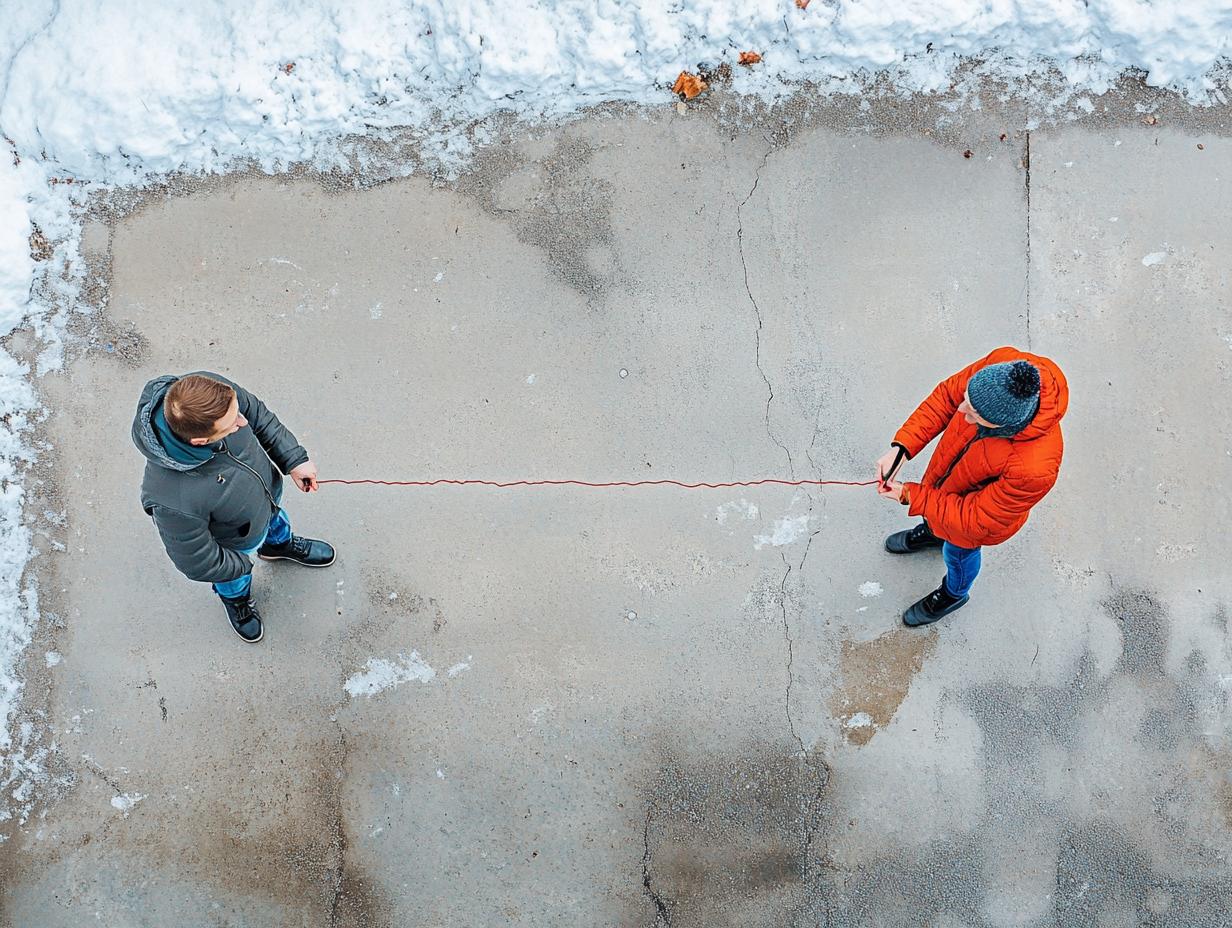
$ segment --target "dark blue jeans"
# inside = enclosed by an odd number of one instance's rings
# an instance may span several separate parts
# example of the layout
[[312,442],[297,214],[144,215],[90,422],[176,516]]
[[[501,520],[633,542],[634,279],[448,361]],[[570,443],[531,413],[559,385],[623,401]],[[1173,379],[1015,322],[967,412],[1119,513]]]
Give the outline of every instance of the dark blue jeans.
[[967,595],[980,570],[982,561],[980,548],[964,548],[945,542],[942,547],[943,558],[947,568],[947,573],[944,584],[951,596],[960,598]]
[[[257,546],[241,552],[251,558],[261,546],[267,543],[274,545],[285,544],[292,536],[290,520],[284,510],[280,506],[269,521],[265,534]],[[238,578],[222,583],[216,583],[211,586],[219,596],[234,599],[245,597],[250,593],[252,576],[250,572]],[[281,491],[276,499],[281,500]]]

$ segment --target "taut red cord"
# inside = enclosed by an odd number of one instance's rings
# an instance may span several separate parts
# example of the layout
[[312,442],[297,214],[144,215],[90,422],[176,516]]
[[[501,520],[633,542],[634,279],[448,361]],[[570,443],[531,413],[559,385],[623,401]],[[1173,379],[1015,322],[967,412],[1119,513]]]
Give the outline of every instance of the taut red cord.
[[859,487],[876,485],[879,481],[805,480],[787,480],[775,478],[719,483],[688,483],[666,479],[605,482],[590,482],[578,480],[519,480],[504,482],[476,479],[440,479],[421,481],[398,481],[371,479],[334,479],[318,479],[317,485],[333,484],[429,487],[441,485],[465,486],[474,485],[501,488],[532,486],[577,486],[591,488],[615,488],[670,485],[686,489],[711,489],[759,486],[763,485],[808,486],[836,485]]

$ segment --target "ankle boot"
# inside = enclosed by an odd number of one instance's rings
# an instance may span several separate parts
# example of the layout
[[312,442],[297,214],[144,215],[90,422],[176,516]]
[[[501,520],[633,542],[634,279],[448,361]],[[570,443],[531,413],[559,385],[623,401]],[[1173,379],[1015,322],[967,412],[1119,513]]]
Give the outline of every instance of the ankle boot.
[[892,553],[901,554],[912,553],[929,548],[940,547],[944,541],[934,535],[926,522],[922,522],[910,530],[905,530],[892,534],[885,539],[885,549]]
[[911,606],[903,615],[903,623],[910,627],[915,627],[930,624],[965,605],[969,600],[969,595],[956,597],[949,594],[944,578],[939,588],[935,590]]
[[324,541],[293,535],[288,541],[280,545],[263,544],[258,550],[258,557],[266,561],[281,560],[290,560],[307,567],[325,567],[333,563],[335,558],[335,549]]
[[263,623],[250,595],[238,598],[231,598],[221,597],[231,625],[238,635],[246,642],[253,643],[259,642],[263,636]]

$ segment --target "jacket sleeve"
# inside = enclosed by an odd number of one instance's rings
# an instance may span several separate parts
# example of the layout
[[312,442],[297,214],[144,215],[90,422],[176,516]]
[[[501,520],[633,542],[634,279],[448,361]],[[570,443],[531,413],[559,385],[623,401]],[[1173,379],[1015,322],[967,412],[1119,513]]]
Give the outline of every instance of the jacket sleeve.
[[1056,477],[1026,473],[1021,466],[1012,464],[999,478],[976,491],[960,494],[915,483],[909,485],[909,516],[923,516],[938,534],[977,540],[981,544],[1002,538],[1006,530],[1028,512],[1054,485]]
[[156,505],[151,514],[170,559],[183,574],[193,581],[220,583],[236,579],[252,571],[252,560],[239,552],[220,546],[210,533],[205,519]]
[[291,470],[309,460],[309,455],[305,448],[299,444],[295,436],[258,397],[223,376],[209,372],[199,372],[232,386],[236,393],[239,412],[248,420],[249,425],[262,447],[283,474],[289,474]]
[[1014,349],[1002,347],[996,350],[940,382],[911,415],[894,436],[892,443],[902,446],[909,458],[913,458],[946,428],[962,402],[967,385],[972,375],[982,368],[999,360],[999,355],[1016,356]]

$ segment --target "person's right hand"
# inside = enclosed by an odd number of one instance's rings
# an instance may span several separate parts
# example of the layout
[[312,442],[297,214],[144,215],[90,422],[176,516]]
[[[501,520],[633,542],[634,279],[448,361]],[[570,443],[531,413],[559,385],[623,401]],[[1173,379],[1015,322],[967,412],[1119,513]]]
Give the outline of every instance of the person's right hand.
[[876,479],[883,484],[893,475],[889,473],[900,453],[900,449],[896,447],[892,447],[875,462],[876,471]]

